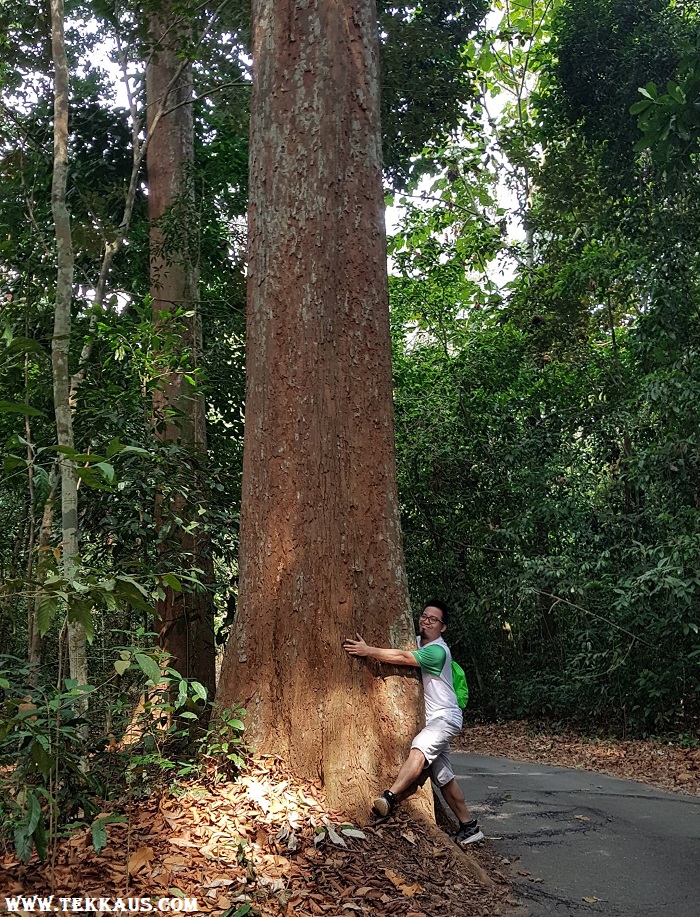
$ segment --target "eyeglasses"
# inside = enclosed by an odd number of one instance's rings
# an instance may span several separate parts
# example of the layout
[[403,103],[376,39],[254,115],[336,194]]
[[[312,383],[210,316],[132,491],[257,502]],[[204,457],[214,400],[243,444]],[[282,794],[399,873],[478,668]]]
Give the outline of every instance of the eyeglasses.
[[438,623],[443,624],[442,620],[436,617],[422,614],[419,619],[427,622],[431,626],[432,626]]

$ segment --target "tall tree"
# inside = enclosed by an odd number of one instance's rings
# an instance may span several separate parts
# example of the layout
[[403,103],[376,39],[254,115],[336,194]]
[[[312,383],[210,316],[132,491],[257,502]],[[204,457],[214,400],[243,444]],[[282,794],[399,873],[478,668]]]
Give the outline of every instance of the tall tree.
[[[188,35],[183,21],[168,4],[150,18],[150,35],[154,47],[147,71],[147,100],[150,113],[163,112],[159,122],[150,121],[151,138],[147,156],[150,233],[150,272],[154,322],[164,338],[174,334],[182,351],[190,354],[190,370],[196,370],[201,349],[201,333],[198,304],[199,275],[194,214],[193,164],[194,160],[193,83],[191,64],[183,65],[183,47]],[[212,599],[208,591],[176,591],[169,587],[158,605],[162,646],[172,654],[173,664],[183,676],[198,679],[213,697],[215,686],[215,659]],[[205,401],[181,365],[171,367],[172,357],[166,356],[161,379],[154,392],[154,417],[157,436],[161,441],[180,444],[188,455],[194,478],[201,477],[200,461],[206,452]],[[167,495],[160,493],[156,520],[162,534],[161,547],[165,560],[174,546],[177,552],[186,555],[191,565],[205,571],[205,580],[212,580],[212,567],[207,540],[197,533],[196,511],[176,487]]]
[[[57,266],[54,331],[52,341],[53,386],[58,445],[72,451],[74,446],[72,410],[70,399],[71,381],[69,359],[74,258],[70,217],[67,205],[69,99],[69,73],[64,34],[64,0],[51,0],[51,42],[54,67],[54,150],[51,201],[55,231]],[[68,453],[61,458],[62,573],[67,581],[73,581],[79,552],[78,531],[78,493],[75,463]],[[87,685],[86,631],[83,622],[69,619],[67,624],[71,678],[81,685]]]
[[352,665],[341,651],[342,639],[359,631],[371,642],[407,648],[413,641],[407,594],[396,491],[379,100],[377,19],[374,0],[353,0],[345,4],[314,0],[303,7],[288,0],[253,0],[254,83],[251,120],[246,414],[241,527],[239,611],[222,669],[219,694],[221,703],[244,702],[251,736],[261,748],[284,755],[299,775],[322,780],[331,802],[357,818],[367,814],[371,797],[397,769],[419,724],[419,683],[402,672]]

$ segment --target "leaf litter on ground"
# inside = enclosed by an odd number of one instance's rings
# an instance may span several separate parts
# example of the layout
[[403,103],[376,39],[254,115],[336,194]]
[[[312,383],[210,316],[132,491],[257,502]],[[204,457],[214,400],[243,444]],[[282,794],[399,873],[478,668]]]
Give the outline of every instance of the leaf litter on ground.
[[692,795],[700,795],[700,748],[685,747],[658,740],[618,740],[586,737],[572,729],[557,731],[526,720],[492,724],[467,725],[454,747],[475,754],[492,755],[530,762],[585,769],[653,785],[665,789]]
[[95,852],[89,827],[59,842],[54,860],[42,864],[35,859],[25,866],[7,849],[0,858],[0,887],[3,895],[53,894],[66,897],[197,898],[199,914],[229,916],[246,913],[254,917],[313,917],[317,915],[344,917],[353,914],[410,917],[495,917],[508,911],[509,883],[499,870],[499,858],[486,846],[468,853],[494,882],[484,887],[460,859],[464,854],[450,844],[438,845],[433,834],[403,811],[379,826],[361,828],[349,824],[341,812],[330,810],[318,785],[298,780],[286,773],[279,759],[263,755],[253,760],[241,778],[223,783],[191,780],[132,804],[124,810],[125,822],[109,824],[106,844],[99,855]]

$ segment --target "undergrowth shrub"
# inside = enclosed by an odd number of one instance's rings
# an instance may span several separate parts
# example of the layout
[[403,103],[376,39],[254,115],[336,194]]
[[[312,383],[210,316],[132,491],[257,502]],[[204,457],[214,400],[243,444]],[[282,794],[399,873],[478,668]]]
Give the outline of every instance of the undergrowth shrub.
[[[79,686],[66,678],[61,685],[32,684],[29,667],[13,657],[0,657],[0,842],[14,847],[19,858],[27,864],[34,853],[44,860],[54,842],[79,827],[91,825],[94,849],[99,853],[106,845],[108,825],[127,820],[118,810],[127,808],[130,802],[149,794],[161,783],[194,778],[220,780],[235,777],[246,765],[248,750],[244,741],[244,709],[215,710],[201,683],[183,678],[168,663],[167,653],[135,647],[121,647],[114,672],[98,692],[109,699],[102,707],[94,703],[86,714],[86,700],[97,695],[95,686]],[[99,722],[100,712],[109,714]]]

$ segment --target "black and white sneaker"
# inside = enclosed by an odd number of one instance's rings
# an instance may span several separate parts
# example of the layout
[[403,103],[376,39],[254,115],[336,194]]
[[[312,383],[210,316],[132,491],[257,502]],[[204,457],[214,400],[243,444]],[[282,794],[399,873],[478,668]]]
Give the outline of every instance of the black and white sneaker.
[[396,796],[391,791],[387,790],[382,793],[382,795],[374,799],[372,808],[374,814],[381,818],[387,817],[392,813],[396,806]]
[[454,841],[461,847],[465,847],[470,844],[478,842],[484,839],[484,835],[475,819],[467,823],[461,823],[460,827],[455,836]]

